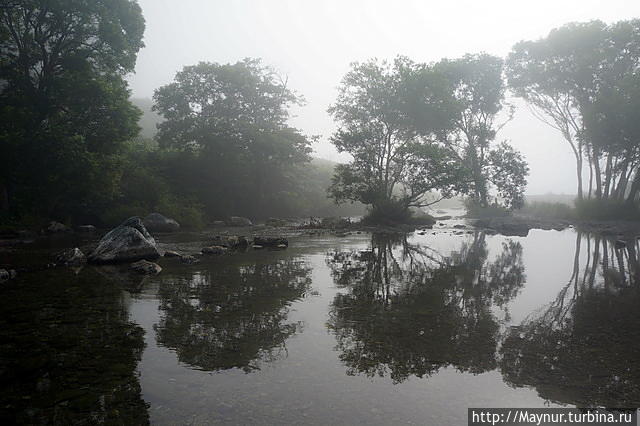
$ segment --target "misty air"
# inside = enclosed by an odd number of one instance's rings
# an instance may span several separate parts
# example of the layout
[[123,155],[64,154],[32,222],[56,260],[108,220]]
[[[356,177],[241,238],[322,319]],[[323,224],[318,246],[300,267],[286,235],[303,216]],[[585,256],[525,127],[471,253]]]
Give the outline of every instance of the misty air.
[[640,386],[640,1],[555,1],[273,0],[3,0],[0,4],[0,422],[4,425],[414,424],[459,425],[637,424]]

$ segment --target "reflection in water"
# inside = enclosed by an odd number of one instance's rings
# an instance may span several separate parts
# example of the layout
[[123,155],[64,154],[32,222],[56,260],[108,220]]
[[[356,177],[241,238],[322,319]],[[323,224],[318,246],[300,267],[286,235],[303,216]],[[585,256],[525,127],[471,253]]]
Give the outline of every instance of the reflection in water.
[[118,424],[148,424],[147,406],[142,399],[136,368],[144,345],[142,329],[129,321],[121,286],[106,280],[92,268],[86,268],[77,276],[69,270],[48,271],[39,275],[39,279],[30,279],[29,275],[24,275],[4,288],[0,300],[0,384],[0,424],[93,424],[97,423]]
[[288,306],[305,295],[311,284],[310,269],[301,259],[289,258],[243,264],[229,256],[214,269],[163,281],[159,290],[160,306],[164,316],[156,327],[158,343],[175,350],[180,361],[198,369],[207,370],[222,370],[236,367],[248,372],[258,368],[259,361],[269,361],[275,359],[285,350],[285,340],[301,329],[301,323],[287,323]]
[[[581,406],[640,407],[640,316],[638,312],[640,304],[640,269],[638,265],[638,241],[622,247],[604,238],[577,234],[573,273],[569,281],[551,304],[528,318],[518,327],[513,327],[502,345],[500,366],[506,381],[513,386],[534,386],[542,397],[553,401]],[[580,264],[584,257],[580,252],[586,248],[586,264],[583,269]]]
[[429,376],[445,366],[453,366],[460,371],[480,373],[494,369],[496,365],[495,355],[499,329],[498,321],[492,311],[493,306],[505,308],[505,304],[518,294],[525,281],[521,244],[510,241],[503,244],[502,251],[494,261],[488,262],[488,253],[484,233],[476,233],[471,240],[463,243],[460,249],[444,256],[428,247],[409,244],[405,238],[391,238],[387,235],[373,235],[370,250],[330,253],[328,260],[336,284],[348,291],[336,296],[332,304],[329,326],[337,338],[341,361],[348,366],[348,375],[364,374],[370,377],[389,375],[396,384],[413,375],[418,377]]

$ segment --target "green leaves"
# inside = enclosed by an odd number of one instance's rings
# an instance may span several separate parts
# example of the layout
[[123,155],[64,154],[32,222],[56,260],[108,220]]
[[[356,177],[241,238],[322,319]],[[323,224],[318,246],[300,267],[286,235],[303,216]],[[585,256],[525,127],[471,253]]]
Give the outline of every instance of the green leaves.
[[[437,191],[444,197],[460,194],[469,194],[486,206],[491,177],[487,153],[499,127],[495,122],[497,115],[503,108],[505,85],[502,78],[502,59],[485,54],[469,55],[457,60],[444,60],[435,65],[417,64],[404,57],[398,57],[392,64],[373,60],[354,64],[342,81],[337,102],[328,110],[339,123],[339,129],[333,134],[332,142],[340,152],[347,152],[354,157],[350,164],[338,168],[330,192],[337,201],[354,200],[369,204],[376,210],[382,205],[401,204],[405,207],[425,205],[424,197],[428,192]],[[527,181],[522,178],[510,182],[518,188],[503,192],[504,182],[496,183],[502,196],[521,196]],[[527,174],[526,164],[519,162],[520,169],[508,170],[523,176]],[[515,207],[520,203],[510,199],[504,202]]]
[[124,143],[138,133],[137,121],[140,113],[128,100],[129,91],[122,75],[133,70],[137,53],[143,45],[144,20],[137,2],[130,0],[10,0],[0,8],[0,79],[4,82],[0,99],[0,138],[12,142],[0,145],[0,156],[13,160],[0,170],[0,178],[10,189],[10,206],[14,212],[30,213],[67,218],[71,215],[98,211],[109,201],[118,178],[118,167],[113,164],[124,147]]

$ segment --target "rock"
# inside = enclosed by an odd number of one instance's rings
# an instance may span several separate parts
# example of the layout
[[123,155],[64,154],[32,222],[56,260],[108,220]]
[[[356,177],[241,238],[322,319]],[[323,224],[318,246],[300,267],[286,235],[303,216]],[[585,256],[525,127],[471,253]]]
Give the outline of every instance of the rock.
[[206,247],[202,248],[201,252],[204,254],[215,255],[219,255],[223,254],[229,250],[225,247],[219,246],[209,246],[211,247]]
[[458,229],[465,229],[466,227],[466,226],[461,224],[457,224],[453,226],[453,228]]
[[523,221],[516,218],[504,217],[502,218],[496,218],[480,219],[475,222],[475,227],[484,227],[489,229],[494,232],[507,236],[519,236],[526,237],[531,229],[536,227],[536,223],[529,221]]
[[341,238],[347,237],[347,236],[351,234],[347,233],[341,232],[338,232],[334,234],[336,235],[334,236]]
[[11,279],[11,275],[9,271],[5,269],[0,269],[0,281],[6,281],[10,279]]
[[10,269],[9,272],[9,278],[12,279],[16,278],[17,274],[16,270],[12,269]]
[[50,234],[58,233],[69,232],[70,230],[67,226],[61,223],[54,221],[50,221],[46,229],[46,232]]
[[285,226],[289,223],[287,220],[275,218],[269,218],[265,223],[266,225],[276,227],[280,227]]
[[265,246],[255,244],[251,247],[256,250],[263,249],[264,247]]
[[218,221],[213,221],[211,225],[214,227],[222,227],[226,226],[226,223],[224,221],[216,220]]
[[56,255],[55,260],[56,265],[65,266],[79,266],[84,265],[87,261],[87,259],[83,252],[78,248],[76,248],[65,250],[61,252]]
[[165,250],[164,257],[170,258],[181,257],[182,257],[182,255],[175,251],[167,250],[166,252]]
[[445,215],[444,216],[434,217],[432,218],[435,220],[447,220],[451,219],[451,216]]
[[213,236],[213,245],[221,246],[232,249],[239,249],[248,247],[249,243],[246,237],[242,236],[227,236],[224,235],[220,236]]
[[323,217],[319,226],[324,229],[338,229],[347,228],[352,225],[350,219],[346,219],[337,217],[325,217],[324,219]]
[[275,247],[278,249],[285,249],[289,246],[286,244],[279,244]]
[[254,245],[258,245],[264,247],[275,247],[279,245],[283,245],[288,246],[288,241],[286,238],[278,237],[262,237],[258,236],[254,238]]
[[615,248],[618,249],[626,248],[627,244],[625,241],[621,240],[616,240],[615,243]]
[[80,232],[89,233],[93,233],[97,231],[96,227],[92,225],[80,225],[82,226],[78,226],[77,229]]
[[142,274],[156,275],[162,271],[162,268],[156,263],[145,260],[140,260],[130,265],[131,269],[136,272]]
[[253,225],[252,221],[244,217],[232,216],[229,218],[228,225],[231,226],[235,226],[240,227],[247,226],[251,226]]
[[139,217],[131,217],[105,235],[99,242],[97,247],[88,257],[89,261],[95,263],[107,263],[130,262],[144,259],[149,260],[157,259],[160,255],[157,248],[155,240],[147,231]]
[[178,222],[173,219],[165,217],[159,213],[154,212],[148,215],[144,219],[144,225],[149,231],[154,232],[175,232],[179,230],[180,226]]
[[423,235],[427,234],[423,231],[419,232],[418,231],[418,235]]
[[199,259],[192,255],[184,255],[180,257],[181,262],[185,264],[194,264],[199,263]]

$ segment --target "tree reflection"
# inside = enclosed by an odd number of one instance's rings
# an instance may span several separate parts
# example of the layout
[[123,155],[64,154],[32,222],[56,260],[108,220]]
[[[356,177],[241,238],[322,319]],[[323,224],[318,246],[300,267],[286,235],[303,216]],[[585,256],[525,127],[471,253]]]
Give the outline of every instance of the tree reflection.
[[[640,320],[637,310],[640,305],[640,269],[638,265],[638,241],[631,242],[625,247],[598,236],[577,234],[572,277],[552,303],[526,320],[519,327],[513,327],[502,345],[500,366],[506,381],[513,386],[533,386],[544,399],[580,406],[633,407],[640,406]],[[580,265],[585,258],[581,253],[586,244],[586,264],[582,269]]]
[[141,390],[136,369],[144,346],[143,329],[129,321],[126,301],[122,287],[116,282],[106,280],[93,268],[86,268],[77,276],[67,269],[47,271],[37,276],[26,274],[17,278],[15,284],[2,289],[0,328],[0,423],[8,424],[145,424],[149,422],[147,407],[141,396]]
[[499,324],[492,310],[494,306],[506,309],[505,304],[517,295],[525,280],[521,244],[511,241],[504,243],[500,255],[490,263],[484,233],[476,233],[471,240],[463,243],[459,250],[444,256],[428,247],[409,244],[405,238],[373,235],[370,250],[330,253],[328,260],[336,284],[347,291],[336,296],[332,304],[329,326],[337,338],[341,361],[348,366],[348,375],[363,374],[370,377],[389,375],[396,384],[413,375],[419,377],[429,376],[443,367],[452,366],[461,371],[480,373],[496,368],[495,355],[499,329]]
[[198,369],[209,370],[222,370],[236,367],[248,372],[258,368],[259,362],[273,360],[286,350],[284,342],[301,328],[301,324],[287,322],[288,306],[294,301],[303,297],[310,287],[310,270],[301,259],[290,258],[266,263],[238,263],[232,260],[216,266],[215,270],[198,272],[189,277],[162,282],[159,291],[164,316],[156,327],[158,343],[175,350],[180,361]]

